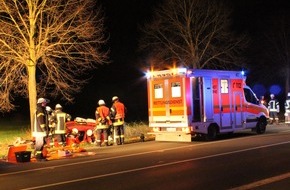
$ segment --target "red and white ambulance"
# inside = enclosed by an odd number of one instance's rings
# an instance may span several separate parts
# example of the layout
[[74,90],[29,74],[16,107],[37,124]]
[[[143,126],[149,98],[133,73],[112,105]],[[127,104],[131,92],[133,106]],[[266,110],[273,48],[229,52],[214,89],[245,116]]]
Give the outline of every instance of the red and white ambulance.
[[234,131],[249,129],[254,130],[259,134],[264,133],[266,129],[267,121],[269,114],[265,106],[260,104],[256,96],[253,92],[245,83],[246,78],[241,71],[229,71],[196,69],[190,70],[183,68],[176,68],[171,70],[151,71],[147,73],[149,127],[153,127],[153,133],[156,141],[175,141],[190,142],[195,135],[204,135],[210,140],[215,139],[218,134],[236,132]]

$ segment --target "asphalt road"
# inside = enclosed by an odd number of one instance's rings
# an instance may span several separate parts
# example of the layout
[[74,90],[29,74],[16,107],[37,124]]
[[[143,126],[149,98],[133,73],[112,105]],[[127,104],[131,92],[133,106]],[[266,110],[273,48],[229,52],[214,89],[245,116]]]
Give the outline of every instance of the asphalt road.
[[7,190],[23,189],[30,190],[34,189],[41,190],[53,189],[80,190],[90,189],[105,190],[144,190],[160,190],[164,189],[169,190],[183,190],[195,189],[200,190],[235,189],[288,189],[290,186],[290,126],[269,126],[266,133],[262,135],[256,135],[252,132],[236,133],[230,136],[226,135],[221,136],[215,141],[207,142],[200,139],[190,143],[160,142],[154,141],[117,146],[97,148],[90,150],[96,152],[96,155],[90,156],[67,159],[33,163],[5,164],[0,164],[0,189]]

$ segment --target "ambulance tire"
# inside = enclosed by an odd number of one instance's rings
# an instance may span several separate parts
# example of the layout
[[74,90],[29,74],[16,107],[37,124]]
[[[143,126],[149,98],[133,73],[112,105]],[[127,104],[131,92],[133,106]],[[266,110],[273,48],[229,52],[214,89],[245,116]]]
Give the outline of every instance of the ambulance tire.
[[218,132],[218,127],[215,125],[210,125],[208,128],[208,132],[206,136],[206,140],[207,140],[211,141],[216,139]]
[[261,134],[265,133],[266,129],[267,122],[265,117],[261,117],[257,123],[256,128],[256,132],[257,134]]

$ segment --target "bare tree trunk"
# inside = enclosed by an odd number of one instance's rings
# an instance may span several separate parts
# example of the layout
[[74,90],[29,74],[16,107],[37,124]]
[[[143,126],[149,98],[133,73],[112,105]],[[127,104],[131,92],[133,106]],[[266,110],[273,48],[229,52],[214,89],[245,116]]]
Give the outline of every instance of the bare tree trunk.
[[34,113],[36,110],[37,87],[36,80],[36,65],[35,48],[35,44],[33,36],[35,35],[35,19],[36,19],[35,15],[36,11],[36,6],[38,6],[31,1],[30,0],[28,4],[29,8],[29,21],[30,25],[29,46],[30,50],[29,51],[28,70],[28,95],[29,99],[30,115],[31,135],[32,137],[34,122]]
[[37,95],[36,88],[36,77],[35,79],[36,73],[36,67],[34,63],[30,60],[28,66],[28,90],[29,100],[30,114],[30,118],[31,134],[32,134],[34,122],[34,113],[36,109],[36,99]]

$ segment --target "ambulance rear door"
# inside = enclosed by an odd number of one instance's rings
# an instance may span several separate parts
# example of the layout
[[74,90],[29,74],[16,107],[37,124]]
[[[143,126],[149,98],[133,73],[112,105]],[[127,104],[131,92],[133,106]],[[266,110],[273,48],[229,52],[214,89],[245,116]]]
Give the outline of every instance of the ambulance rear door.
[[[186,102],[186,94],[185,90],[186,78],[185,76],[172,76],[174,77],[162,78],[157,78],[150,80],[149,84],[148,89],[150,89],[151,94],[149,94],[150,98],[149,107],[149,122],[151,127],[172,127],[173,130],[175,130],[174,127],[181,127],[188,126],[188,122]],[[170,131],[171,129],[167,129]]]

